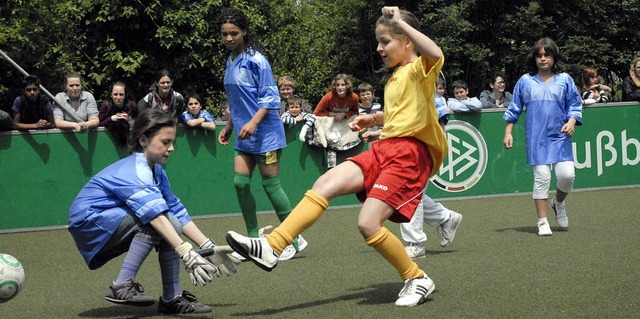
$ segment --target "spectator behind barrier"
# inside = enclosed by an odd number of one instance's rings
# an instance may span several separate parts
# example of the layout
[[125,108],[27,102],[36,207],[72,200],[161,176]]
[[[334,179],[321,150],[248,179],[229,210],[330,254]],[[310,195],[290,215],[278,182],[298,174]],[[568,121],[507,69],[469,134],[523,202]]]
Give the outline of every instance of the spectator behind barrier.
[[482,91],[479,98],[483,109],[494,108],[505,108],[511,103],[512,97],[511,93],[505,91],[506,87],[506,80],[504,75],[500,72],[495,72],[489,81],[488,85],[489,89]]
[[623,101],[640,101],[640,57],[637,57],[631,65],[630,70],[630,75],[623,80],[623,92],[622,97]]
[[158,108],[162,110],[166,113],[170,113],[175,120],[180,120],[180,115],[185,111],[184,98],[181,94],[172,89],[173,82],[173,78],[169,70],[163,69],[156,74],[156,81],[151,87],[151,91],[142,99],[138,103],[138,109],[140,113],[146,109],[153,108]]
[[353,85],[349,76],[345,74],[337,74],[331,82],[332,90],[325,94],[314,110],[314,116],[332,116],[336,121],[340,121],[346,118],[347,119],[354,115],[358,114],[358,95],[353,92]]
[[130,121],[133,121],[137,112],[137,106],[135,101],[131,100],[125,83],[117,81],[110,86],[108,93],[108,97],[100,104],[99,113],[100,126],[106,127],[119,145],[123,146],[127,146],[127,140],[130,130]]
[[587,67],[583,69],[582,80],[582,86],[580,94],[584,104],[605,103],[611,101],[612,94],[613,90],[608,86],[601,84],[597,83],[598,73],[596,69],[591,67]]
[[[53,105],[49,98],[40,94],[40,86],[41,82],[37,76],[28,75],[23,78],[22,84],[23,94],[16,98],[13,104],[12,109],[14,113],[13,120],[14,127],[19,130],[38,129],[49,129],[55,127],[55,121],[53,115]],[[6,119],[2,121],[6,123]]]
[[[87,132],[88,130],[99,126],[99,111],[94,96],[90,93],[82,90],[82,78],[80,74],[75,72],[66,73],[65,80],[65,91],[58,93],[55,97],[59,104],[54,105],[54,110],[55,126],[60,129],[67,130],[74,130],[81,133]],[[74,119],[69,113],[73,114],[79,119]],[[64,112],[62,107],[60,105],[64,106]]]
[[477,98],[473,97],[468,97],[468,86],[466,82],[462,80],[455,80],[452,85],[455,98],[449,98],[447,102],[450,109],[454,112],[471,112],[480,111],[482,108],[482,104]]
[[[281,109],[278,111],[281,116],[286,110],[287,102],[289,98],[297,94],[297,84],[292,76],[283,76],[279,78],[277,83],[281,101]],[[312,108],[310,104],[304,99],[302,99],[302,112],[312,112]]]
[[215,123],[215,119],[210,112],[202,109],[202,100],[200,96],[195,93],[190,93],[185,99],[187,106],[187,110],[182,113],[181,119],[184,124],[189,127],[200,127],[207,130],[215,131],[216,127]]

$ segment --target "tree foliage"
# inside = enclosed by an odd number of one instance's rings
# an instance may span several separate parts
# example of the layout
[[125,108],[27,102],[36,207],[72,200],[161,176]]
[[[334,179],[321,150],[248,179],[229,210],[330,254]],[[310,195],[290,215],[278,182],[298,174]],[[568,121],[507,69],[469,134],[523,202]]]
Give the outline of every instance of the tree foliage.
[[[168,68],[175,74],[174,88],[181,93],[198,92],[207,99],[207,108],[214,110],[224,95],[222,83],[227,52],[223,47],[215,20],[222,7],[235,6],[245,11],[251,22],[251,30],[262,43],[276,76],[291,75],[299,82],[299,93],[311,102],[317,102],[327,90],[331,78],[338,73],[351,74],[356,85],[363,81],[372,82],[381,96],[382,89],[377,71],[381,66],[373,30],[382,5],[397,5],[414,12],[422,22],[423,30],[441,46],[445,55],[444,73],[448,81],[463,79],[469,82],[472,96],[479,94],[492,71],[504,71],[510,88],[524,71],[523,58],[537,39],[546,35],[556,40],[567,60],[568,70],[578,82],[582,67],[594,66],[611,84],[627,76],[631,60],[640,53],[640,30],[637,26],[637,18],[640,14],[640,0],[605,1],[577,0],[571,2],[544,0],[539,1],[525,0],[502,1],[480,0],[363,1],[353,0],[324,1],[318,0],[104,0],[100,1],[82,0],[6,0],[0,4],[0,48],[30,73],[40,76],[45,86],[53,93],[61,90],[64,73],[74,70],[84,75],[86,88],[100,100],[111,82],[123,80],[138,98],[146,92],[157,69]],[[19,92],[22,75],[8,64],[0,62],[0,106],[6,110]]]

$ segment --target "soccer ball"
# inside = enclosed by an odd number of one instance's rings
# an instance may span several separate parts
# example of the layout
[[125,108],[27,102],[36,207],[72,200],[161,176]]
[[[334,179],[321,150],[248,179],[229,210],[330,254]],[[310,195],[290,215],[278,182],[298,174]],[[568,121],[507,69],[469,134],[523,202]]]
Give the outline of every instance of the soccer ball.
[[15,297],[21,290],[25,282],[25,274],[21,263],[14,257],[8,254],[0,253],[0,303],[5,302]]

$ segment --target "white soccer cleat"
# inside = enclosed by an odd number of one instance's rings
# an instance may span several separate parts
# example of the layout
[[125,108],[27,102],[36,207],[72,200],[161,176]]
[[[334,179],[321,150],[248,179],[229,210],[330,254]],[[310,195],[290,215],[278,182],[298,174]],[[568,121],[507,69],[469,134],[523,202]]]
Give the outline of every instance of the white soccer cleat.
[[454,211],[449,210],[450,212],[450,216],[449,220],[438,227],[440,238],[440,244],[442,248],[446,247],[450,245],[454,239],[457,230],[463,218],[462,215]]
[[422,243],[408,243],[408,245],[404,247],[405,250],[410,258],[418,259],[419,258],[423,258],[426,256],[425,245]]
[[304,250],[308,245],[308,242],[304,239],[302,235],[298,235],[297,240],[298,238],[298,252],[300,252]]
[[296,250],[293,245],[288,245],[282,252],[279,256],[278,259],[280,261],[288,260],[292,259],[295,255],[296,254]]
[[548,223],[546,220],[542,220],[544,221],[539,221],[537,224],[537,232],[538,236],[548,236],[552,235],[552,232]]
[[552,202],[552,207],[555,213],[558,224],[561,228],[567,229],[569,226],[569,220],[566,211],[566,202],[559,202],[554,198]]
[[423,303],[426,301],[426,297],[430,294],[435,290],[435,285],[431,278],[425,274],[423,278],[419,278],[409,279],[405,280],[403,288],[398,295],[399,297],[395,303],[396,306],[403,307],[410,307],[418,305]]
[[278,259],[279,255],[277,253],[269,244],[265,238],[250,238],[239,234],[233,231],[229,231],[226,235],[227,243],[240,255],[252,261],[261,268],[266,271],[270,271],[277,266]]

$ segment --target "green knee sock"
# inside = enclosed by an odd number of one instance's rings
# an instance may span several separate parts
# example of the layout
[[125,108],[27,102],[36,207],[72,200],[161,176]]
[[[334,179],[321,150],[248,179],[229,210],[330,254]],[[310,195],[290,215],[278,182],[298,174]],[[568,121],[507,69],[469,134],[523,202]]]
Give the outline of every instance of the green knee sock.
[[257,238],[259,229],[256,211],[256,202],[250,188],[251,186],[251,176],[249,175],[240,174],[236,173],[234,177],[234,184],[236,191],[237,197],[242,213],[247,231],[249,237]]
[[[291,211],[292,210],[290,202],[286,194],[282,188],[280,183],[279,176],[272,176],[263,178],[262,184],[265,191],[275,211],[277,216],[281,222],[285,220]],[[293,241],[294,246],[298,251],[298,242],[296,237]]]

